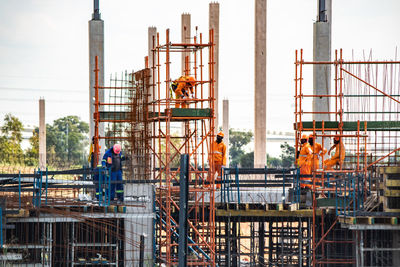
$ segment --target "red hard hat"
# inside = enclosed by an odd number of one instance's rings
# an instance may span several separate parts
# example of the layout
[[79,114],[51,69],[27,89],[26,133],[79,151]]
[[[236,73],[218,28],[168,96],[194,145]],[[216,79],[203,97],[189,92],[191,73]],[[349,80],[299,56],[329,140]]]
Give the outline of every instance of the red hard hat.
[[219,136],[224,137],[224,133],[222,132],[220,132],[216,135]]
[[306,134],[302,134],[301,139],[308,139],[308,135]]
[[335,141],[339,141],[340,140],[340,136],[335,136],[334,139]]

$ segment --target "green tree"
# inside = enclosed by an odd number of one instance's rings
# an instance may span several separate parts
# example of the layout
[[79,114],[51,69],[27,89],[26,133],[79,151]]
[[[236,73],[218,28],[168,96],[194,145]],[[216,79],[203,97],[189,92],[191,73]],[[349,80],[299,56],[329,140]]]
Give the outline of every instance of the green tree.
[[[239,165],[241,162],[241,158],[246,154],[242,147],[246,146],[252,139],[253,135],[253,133],[249,131],[241,131],[230,129],[229,132],[229,147],[230,165],[233,166]],[[243,162],[248,162],[251,155],[247,155],[245,159],[243,159]],[[254,159],[254,155],[253,153],[253,157]]]
[[85,155],[87,154],[88,138],[87,134],[89,130],[89,126],[88,123],[82,121],[76,116],[67,116],[54,121],[52,125],[46,125],[46,141],[47,145],[46,149],[48,156],[48,164],[58,167],[62,166],[69,167],[73,165],[80,165],[86,163]]
[[8,163],[21,163],[23,159],[23,152],[21,146],[23,125],[21,121],[16,117],[11,114],[6,114],[4,118],[4,122],[1,127],[0,146],[0,152],[2,156],[1,161]]
[[32,135],[29,140],[30,144],[30,148],[28,148],[25,154],[25,164],[29,166],[36,166],[38,165],[39,149],[39,128],[37,127],[33,130]]
[[280,158],[272,157],[268,154],[267,155],[267,167],[272,168],[277,168],[282,166],[282,160]]
[[289,168],[294,166],[295,152],[295,148],[287,143],[286,141],[285,143],[280,145],[281,151],[281,156],[280,154],[281,162],[281,167],[285,168]]
[[254,168],[254,152],[250,152],[242,155],[240,159],[240,166],[244,168]]

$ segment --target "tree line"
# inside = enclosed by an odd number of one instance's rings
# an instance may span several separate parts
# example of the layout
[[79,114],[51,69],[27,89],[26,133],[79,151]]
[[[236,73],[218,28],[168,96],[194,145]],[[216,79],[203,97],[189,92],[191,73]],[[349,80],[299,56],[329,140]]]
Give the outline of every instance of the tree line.
[[[47,165],[51,167],[58,168],[80,167],[87,164],[87,160],[89,139],[88,137],[89,127],[88,123],[82,121],[76,116],[67,116],[55,120],[50,124],[46,124],[46,141]],[[11,114],[6,114],[0,128],[0,152],[2,156],[0,159],[0,163],[7,164],[19,164],[29,166],[38,166],[39,150],[39,127],[34,128],[32,135],[29,139],[30,146],[24,151],[21,146],[23,126],[22,122],[16,117]],[[235,166],[251,168],[254,167],[254,151],[246,152],[246,146],[253,140],[253,133],[250,131],[243,131],[230,129],[229,151],[230,162],[230,166]],[[281,155],[278,157],[273,157],[267,154],[267,167],[284,168],[293,167],[295,152],[294,148],[285,142],[281,147]]]
[[[76,116],[67,116],[56,120],[51,124],[46,124],[46,141],[47,165],[56,168],[61,168],[77,166],[81,166],[87,164],[87,155],[89,124],[81,120]],[[29,140],[30,147],[24,151],[21,146],[23,138],[22,136],[23,126],[22,122],[16,117],[11,114],[6,114],[0,129],[0,152],[2,156],[0,162],[4,164],[18,164],[30,166],[38,166],[39,148],[39,127],[34,128],[32,134]]]

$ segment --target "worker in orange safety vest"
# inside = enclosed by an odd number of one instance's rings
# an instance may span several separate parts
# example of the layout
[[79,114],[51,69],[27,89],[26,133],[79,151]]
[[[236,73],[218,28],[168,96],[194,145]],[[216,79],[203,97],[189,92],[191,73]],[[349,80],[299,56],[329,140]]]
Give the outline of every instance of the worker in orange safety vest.
[[[194,98],[194,87],[196,83],[194,78],[190,76],[182,76],[176,80],[171,84],[171,88],[172,90],[175,94],[175,99],[185,99]],[[175,103],[175,108],[180,108],[178,107],[184,108],[188,108],[188,104],[184,101]]]
[[222,168],[226,166],[226,146],[222,141],[224,137],[224,134],[220,131],[217,135],[216,140],[212,143],[211,150],[213,154],[212,155],[212,160],[213,164],[211,172],[207,180],[210,184],[215,176],[215,173],[219,174],[218,175],[216,181],[220,182],[216,185],[217,189],[221,188],[222,174]]
[[[300,175],[307,175],[310,177],[300,177],[300,187],[303,188],[310,188],[312,187],[311,182],[312,181],[311,174],[312,154],[312,150],[310,144],[306,141],[308,141],[308,136],[305,134],[303,134],[300,140],[301,146],[300,150],[298,154],[297,163],[300,169]],[[303,183],[306,182],[308,183]]]
[[[312,134],[310,134],[309,137],[308,141],[312,150],[314,155],[312,156],[313,163],[311,166],[311,170],[314,171],[318,169],[319,169],[319,158],[323,156],[327,151],[320,143],[316,142],[315,141],[315,136]],[[313,143],[315,142],[315,144]]]
[[345,147],[339,136],[335,136],[334,139],[334,145],[329,149],[328,154],[329,155],[332,150],[335,149],[335,153],[334,154],[331,158],[324,161],[324,169],[327,170],[331,170],[333,167],[334,166],[338,164],[339,164],[341,167],[343,163],[345,158]]

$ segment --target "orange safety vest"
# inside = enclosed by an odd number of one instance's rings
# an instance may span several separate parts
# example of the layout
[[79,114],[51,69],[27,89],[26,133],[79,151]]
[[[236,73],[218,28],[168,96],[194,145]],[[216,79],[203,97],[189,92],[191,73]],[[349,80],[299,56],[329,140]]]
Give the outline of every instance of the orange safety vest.
[[188,97],[190,92],[192,95],[194,92],[194,91],[193,87],[195,83],[193,81],[195,80],[191,77],[187,76],[182,76],[178,79],[174,81],[178,83],[176,90],[175,91],[176,99],[181,98]]
[[219,164],[225,166],[226,164],[226,145],[222,142],[218,144],[215,140],[212,144],[211,150],[213,153],[213,161],[215,164]]

